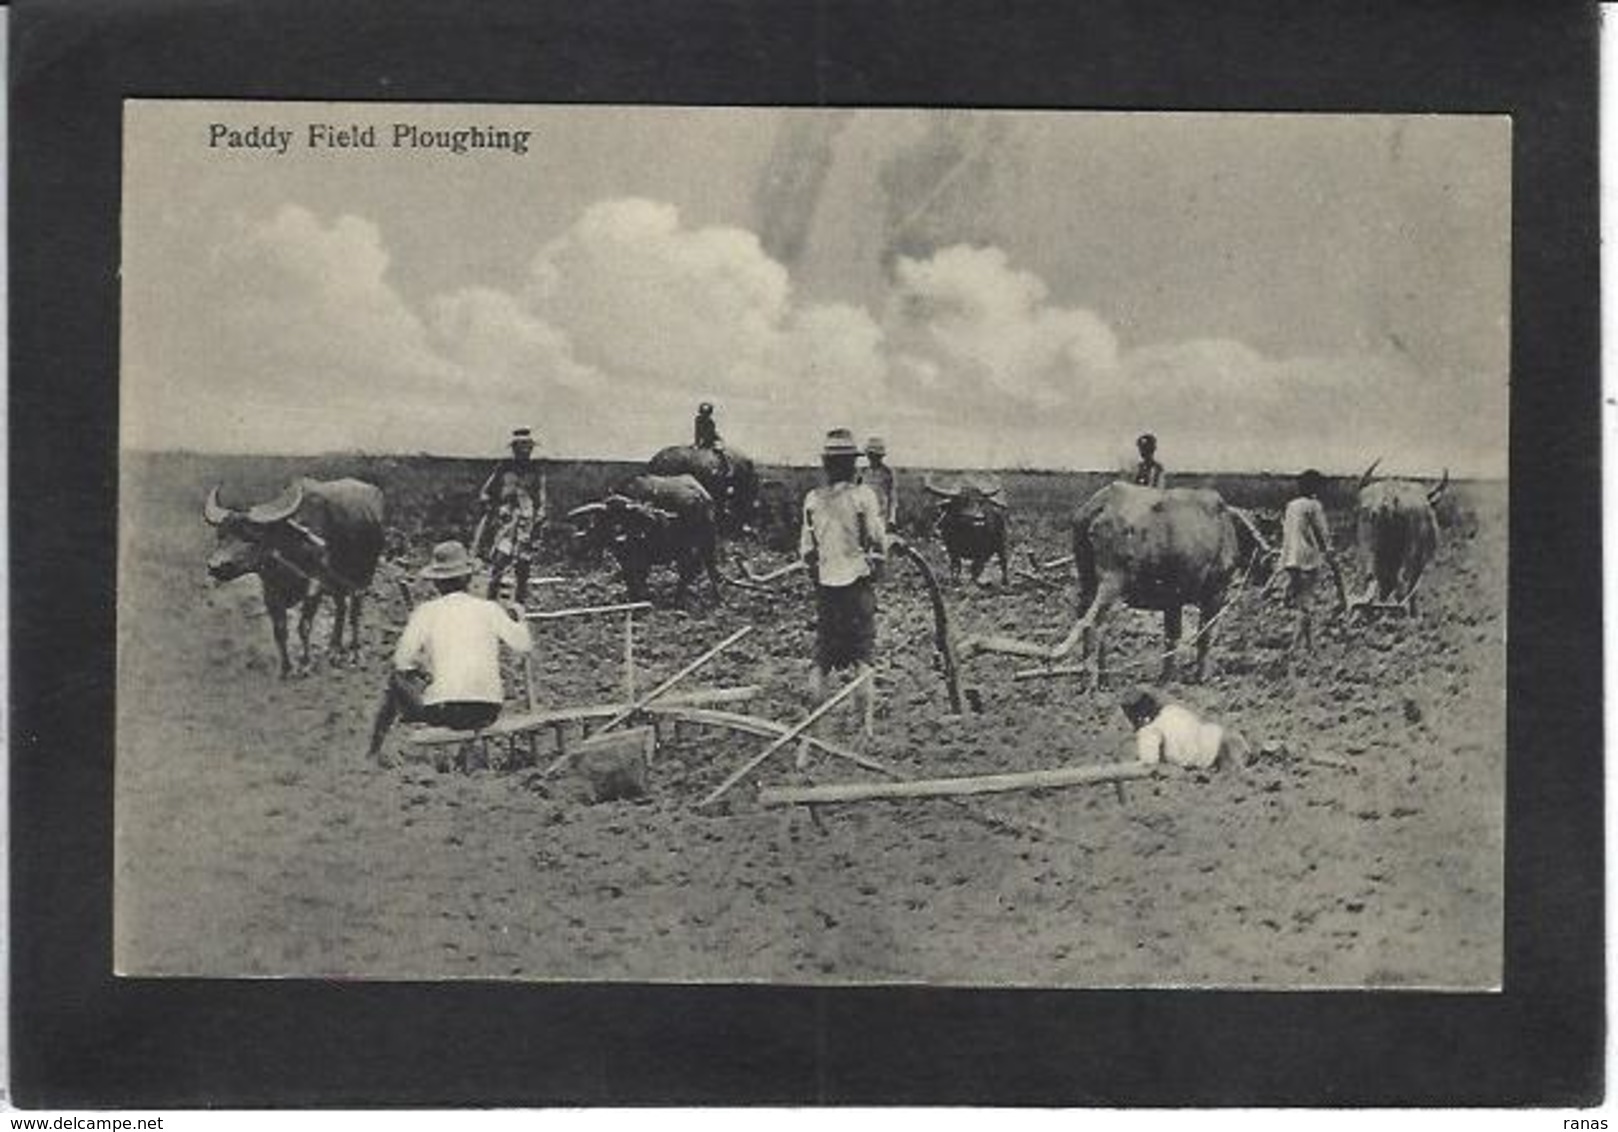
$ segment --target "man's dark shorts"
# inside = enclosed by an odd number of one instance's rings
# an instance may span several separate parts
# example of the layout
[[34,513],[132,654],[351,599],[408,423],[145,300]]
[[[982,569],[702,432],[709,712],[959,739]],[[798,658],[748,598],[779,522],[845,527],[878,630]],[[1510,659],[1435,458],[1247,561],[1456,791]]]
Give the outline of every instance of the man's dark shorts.
[[497,719],[501,711],[502,704],[478,701],[451,701],[429,704],[421,702],[427,681],[420,673],[394,673],[393,684],[399,707],[399,718],[406,723],[418,723],[458,730],[477,730],[487,727]]
[[875,587],[868,576],[849,585],[837,587],[817,586],[818,621],[817,658],[819,666],[827,671],[869,662],[874,652],[876,611],[877,607]]

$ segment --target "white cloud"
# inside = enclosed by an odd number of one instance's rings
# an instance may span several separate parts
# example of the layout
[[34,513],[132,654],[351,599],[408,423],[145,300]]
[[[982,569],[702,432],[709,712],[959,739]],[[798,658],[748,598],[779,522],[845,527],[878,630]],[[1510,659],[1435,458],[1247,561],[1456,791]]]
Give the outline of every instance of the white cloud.
[[885,434],[901,463],[1114,467],[1130,458],[1136,433],[1156,431],[1169,468],[1356,468],[1377,454],[1432,452],[1435,421],[1460,466],[1492,467],[1504,453],[1505,387],[1484,390],[1478,412],[1457,412],[1445,401],[1453,376],[1425,374],[1400,353],[1274,358],[1240,341],[1213,337],[1129,346],[1091,309],[1054,302],[1045,282],[994,247],[952,246],[923,259],[898,258],[878,314],[844,303],[805,303],[795,295],[789,273],[743,228],[687,226],[668,204],[631,198],[598,202],[538,252],[521,287],[468,286],[412,304],[392,283],[385,235],[362,217],[323,219],[294,204],[238,229],[215,251],[205,293],[187,299],[208,323],[206,351],[161,339],[171,353],[131,359],[125,375],[144,390],[125,420],[144,443],[180,437],[197,417],[216,434],[168,442],[234,446],[218,434],[233,430],[241,442],[274,449],[279,433],[310,446],[485,451],[515,412],[540,428],[558,454],[634,456],[683,439],[696,400],[719,400],[722,427],[734,444],[767,458],[812,459],[823,429],[836,425]]
[[429,347],[425,327],[387,280],[389,259],[376,226],[358,217],[340,216],[328,226],[302,207],[287,205],[266,221],[245,227],[219,250],[212,284],[218,288],[220,308],[233,379],[261,388],[264,381],[292,389],[366,395],[379,383],[416,389],[462,381],[460,370]]
[[959,245],[942,249],[926,260],[899,257],[894,267],[895,282],[888,303],[887,322],[901,363],[920,386],[936,389],[953,377],[973,385],[984,384],[1013,402],[1036,407],[1059,407],[1092,379],[1103,379],[1116,370],[1119,344],[1110,328],[1091,311],[1049,305],[1047,285],[1032,273],[1013,269],[1001,249]]
[[590,207],[567,233],[541,250],[534,263],[533,303],[542,316],[568,335],[580,360],[623,378],[718,392],[749,388],[759,381],[784,381],[767,366],[790,315],[790,286],[786,270],[766,255],[754,234],[734,227],[683,228],[674,206],[634,198],[605,201]]
[[566,334],[525,309],[520,300],[508,292],[486,287],[470,287],[433,299],[429,305],[429,318],[434,341],[445,354],[455,359],[481,388],[512,391],[552,385],[577,393],[606,393],[607,383],[602,372],[576,361]]

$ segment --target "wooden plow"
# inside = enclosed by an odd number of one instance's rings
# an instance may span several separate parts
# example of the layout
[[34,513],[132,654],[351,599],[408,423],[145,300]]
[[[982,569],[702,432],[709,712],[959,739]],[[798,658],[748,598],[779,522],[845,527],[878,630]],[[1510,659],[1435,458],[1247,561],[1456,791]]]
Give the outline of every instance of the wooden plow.
[[[509,765],[535,765],[539,754],[540,735],[548,732],[557,757],[544,772],[550,778],[572,763],[578,752],[569,743],[573,731],[584,732],[584,741],[606,734],[657,701],[691,707],[718,707],[749,702],[762,692],[757,685],[696,690],[677,696],[669,695],[674,686],[752,631],[751,625],[742,627],[644,695],[638,695],[635,656],[635,615],[653,608],[649,602],[633,602],[526,612],[525,620],[543,622],[588,617],[623,617],[620,703],[566,706],[543,711],[539,706],[539,682],[532,652],[524,658],[526,711],[501,718],[488,727],[471,732],[445,728],[418,728],[409,733],[406,741],[415,748],[428,750],[461,744],[472,744],[487,762],[489,740],[505,741]],[[605,720],[589,735],[589,727],[597,720]]]
[[1369,619],[1373,614],[1393,613],[1408,619],[1416,616],[1416,597],[1422,579],[1418,579],[1402,597],[1379,601],[1374,598],[1375,582],[1371,584],[1363,595],[1350,601],[1343,610],[1344,621],[1350,626],[1360,619]]
[[949,632],[947,609],[936,576],[924,557],[907,541],[896,538],[890,541],[890,549],[911,563],[921,574],[928,593],[934,618],[935,645],[952,715],[962,715],[962,697],[958,675],[958,665],[953,638]]

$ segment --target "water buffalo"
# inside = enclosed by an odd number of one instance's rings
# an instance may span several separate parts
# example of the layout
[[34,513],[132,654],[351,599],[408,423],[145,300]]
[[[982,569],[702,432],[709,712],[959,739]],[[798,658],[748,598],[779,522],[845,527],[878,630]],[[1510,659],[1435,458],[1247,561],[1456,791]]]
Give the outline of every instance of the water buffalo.
[[759,492],[759,476],[755,464],[749,457],[731,448],[722,451],[688,445],[663,448],[648,461],[647,473],[656,476],[693,475],[706,490],[714,502],[716,521],[720,530],[730,534],[744,533],[755,524]]
[[1431,490],[1409,480],[1372,481],[1375,461],[1360,478],[1357,513],[1357,541],[1373,576],[1365,594],[1352,605],[1356,610],[1375,605],[1402,604],[1412,616],[1416,611],[1415,591],[1422,576],[1437,551],[1438,525],[1435,509],[1448,485],[1448,471]]
[[935,528],[949,558],[952,578],[959,578],[961,560],[969,562],[971,580],[977,582],[984,566],[990,557],[998,557],[1003,585],[1008,583],[1006,506],[1002,487],[995,481],[965,482],[955,489],[944,489],[925,479],[925,491],[941,500]]
[[383,544],[384,493],[374,485],[350,478],[327,482],[299,478],[275,499],[239,510],[221,505],[217,485],[204,503],[203,519],[217,530],[217,545],[206,566],[211,577],[220,582],[257,573],[279,653],[283,678],[294,673],[287,649],[287,613],[292,606],[299,605],[300,671],[308,668],[311,629],[322,597],[328,593],[333,597],[334,615],[329,647],[334,661],[341,663],[344,617],[349,625],[349,652],[359,653],[362,598],[374,575]]
[[1262,583],[1273,569],[1274,553],[1247,514],[1226,504],[1216,491],[1184,488],[1161,490],[1118,482],[1101,489],[1076,511],[1071,520],[1072,544],[1078,580],[1078,620],[1062,643],[1049,649],[1001,637],[969,638],[961,644],[962,656],[988,650],[1056,662],[1082,643],[1096,687],[1104,681],[1102,618],[1120,601],[1135,609],[1162,611],[1169,650],[1163,660],[1162,679],[1172,677],[1185,604],[1197,605],[1200,616],[1196,663],[1197,679],[1203,678],[1212,635],[1209,627],[1227,601],[1232,581],[1245,574]]
[[642,475],[631,478],[601,501],[584,504],[569,511],[569,518],[581,526],[580,538],[588,548],[607,551],[618,562],[631,600],[644,600],[652,565],[671,564],[678,570],[677,601],[682,601],[692,580],[704,569],[712,583],[716,600],[723,601],[717,564],[717,532],[713,500],[701,483],[691,475],[668,476]]

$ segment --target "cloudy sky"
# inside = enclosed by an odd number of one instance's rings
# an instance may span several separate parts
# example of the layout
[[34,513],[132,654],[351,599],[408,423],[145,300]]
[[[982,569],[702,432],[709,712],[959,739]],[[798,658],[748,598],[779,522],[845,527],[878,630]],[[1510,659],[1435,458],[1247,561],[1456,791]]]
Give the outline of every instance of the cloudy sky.
[[[1169,469],[1353,471],[1380,454],[1392,471],[1505,474],[1509,337],[1509,121],[1494,117],[572,108],[150,101],[126,103],[122,407],[125,445],[214,451],[498,453],[512,425],[534,426],[550,456],[640,457],[688,437],[695,403],[715,400],[723,433],[737,447],[770,460],[812,461],[825,428],[884,434],[900,464],[1114,468],[1129,459],[1138,432],[1156,431]],[[531,130],[529,152],[393,149],[392,124]],[[286,153],[209,144],[215,122],[230,131],[273,126],[293,132]],[[310,124],[377,125],[377,149],[309,148]]]

